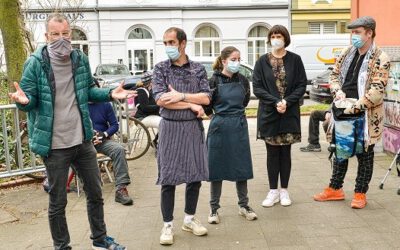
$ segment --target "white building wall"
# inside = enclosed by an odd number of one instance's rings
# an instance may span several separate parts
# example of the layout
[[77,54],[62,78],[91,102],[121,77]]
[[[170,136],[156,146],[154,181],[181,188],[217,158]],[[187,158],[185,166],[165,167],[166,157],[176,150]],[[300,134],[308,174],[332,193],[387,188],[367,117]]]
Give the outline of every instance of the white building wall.
[[[288,0],[174,0],[116,0],[112,1],[104,0],[98,0],[98,6],[95,0],[85,0],[80,9],[79,17],[73,25],[83,31],[88,38],[89,52],[89,58],[92,70],[100,63],[117,63],[120,58],[124,64],[128,64],[128,49],[136,45],[127,39],[129,32],[133,26],[145,27],[153,35],[153,40],[146,44],[154,50],[154,64],[167,58],[164,51],[163,38],[164,31],[171,26],[183,28],[187,32],[188,42],[186,52],[194,60],[194,44],[193,39],[196,31],[201,24],[210,23],[220,34],[220,49],[230,45],[236,46],[242,53],[242,59],[247,63],[247,34],[257,23],[269,28],[276,24],[289,25],[288,12]],[[27,11],[27,26],[31,29],[37,44],[45,44],[45,32],[44,21],[50,10],[44,10],[36,4],[37,0],[33,0]],[[77,12],[65,10],[70,16],[76,16]]]

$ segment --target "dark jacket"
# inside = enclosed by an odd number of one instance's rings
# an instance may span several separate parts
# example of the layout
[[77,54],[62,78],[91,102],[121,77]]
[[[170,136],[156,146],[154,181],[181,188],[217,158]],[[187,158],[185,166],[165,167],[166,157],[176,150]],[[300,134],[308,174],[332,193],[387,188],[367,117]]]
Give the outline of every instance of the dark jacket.
[[[24,66],[20,87],[25,93],[29,100],[29,103],[25,105],[17,104],[18,108],[28,113],[28,122],[29,144],[32,151],[41,156],[48,156],[51,148],[53,129],[55,90],[55,82],[46,45],[37,49],[33,55],[29,57]],[[84,140],[87,141],[91,140],[93,136],[93,130],[88,107],[88,101],[95,102],[108,101],[110,89],[99,89],[94,85],[88,60],[86,56],[80,50],[73,50],[71,54],[72,66],[75,94],[82,120],[82,126],[84,133]]]
[[143,118],[150,115],[159,115],[159,107],[156,103],[152,92],[144,88],[138,88],[137,91],[137,97],[135,97],[135,104],[137,108],[137,110],[135,116],[137,118]]
[[104,103],[90,103],[89,105],[90,119],[91,117],[93,127],[96,131],[101,132],[105,132],[109,135],[107,136],[110,137],[116,133],[119,129],[119,124],[112,106],[111,103],[107,102],[102,102]]
[[276,109],[277,103],[281,101],[280,95],[276,83],[276,79],[273,73],[272,67],[270,63],[267,55],[261,56],[256,63],[253,74],[253,90],[255,95],[259,100],[257,127],[257,138],[262,138],[274,136],[284,133],[301,133],[300,122],[300,108],[299,101],[304,94],[306,89],[307,80],[305,70],[301,58],[297,54],[287,51],[287,53],[283,58],[286,75],[287,88],[284,97],[287,103],[287,108],[285,113],[283,114],[278,113]]

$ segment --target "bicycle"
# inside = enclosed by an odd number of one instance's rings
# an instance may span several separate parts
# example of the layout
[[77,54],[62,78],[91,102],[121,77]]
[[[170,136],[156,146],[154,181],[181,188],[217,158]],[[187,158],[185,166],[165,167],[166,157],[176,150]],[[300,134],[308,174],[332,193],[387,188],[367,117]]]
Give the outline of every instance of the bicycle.
[[149,149],[151,145],[151,136],[149,131],[147,127],[138,119],[134,117],[135,109],[129,106],[128,102],[123,103],[119,101],[114,101],[114,106],[120,126],[120,128],[117,134],[118,140],[125,146],[126,150],[126,160],[134,160],[139,158],[146,154]]

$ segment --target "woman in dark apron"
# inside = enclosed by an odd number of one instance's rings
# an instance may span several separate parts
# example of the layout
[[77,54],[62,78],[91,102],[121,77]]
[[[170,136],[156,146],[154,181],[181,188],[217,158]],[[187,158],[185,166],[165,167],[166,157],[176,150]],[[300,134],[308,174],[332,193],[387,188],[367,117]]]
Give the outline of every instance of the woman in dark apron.
[[212,67],[215,71],[210,81],[210,88],[212,92],[212,100],[210,105],[206,111],[208,115],[214,113],[209,127],[207,140],[209,160],[209,179],[211,182],[211,197],[210,201],[211,211],[207,221],[211,224],[216,224],[220,221],[218,213],[223,180],[235,181],[239,203],[239,214],[243,216],[248,220],[253,220],[258,217],[248,205],[249,200],[247,195],[248,191],[247,186],[247,180],[253,178],[252,163],[249,140],[247,120],[245,114],[245,108],[249,102],[250,94],[250,88],[248,80],[242,75],[238,73],[240,65],[240,51],[234,47],[230,46],[223,50]]

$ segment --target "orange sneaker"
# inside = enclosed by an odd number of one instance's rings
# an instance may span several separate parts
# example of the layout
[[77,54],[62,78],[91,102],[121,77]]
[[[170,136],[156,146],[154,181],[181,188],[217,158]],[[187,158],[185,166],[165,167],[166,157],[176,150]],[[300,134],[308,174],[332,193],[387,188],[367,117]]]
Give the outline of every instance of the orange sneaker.
[[365,207],[367,203],[366,198],[366,194],[364,193],[356,193],[355,192],[354,197],[351,203],[351,207],[357,209],[361,209]]
[[343,189],[340,189],[336,190],[332,188],[328,187],[326,188],[325,188],[323,192],[320,193],[313,196],[314,200],[317,201],[330,201],[343,200],[345,199]]

